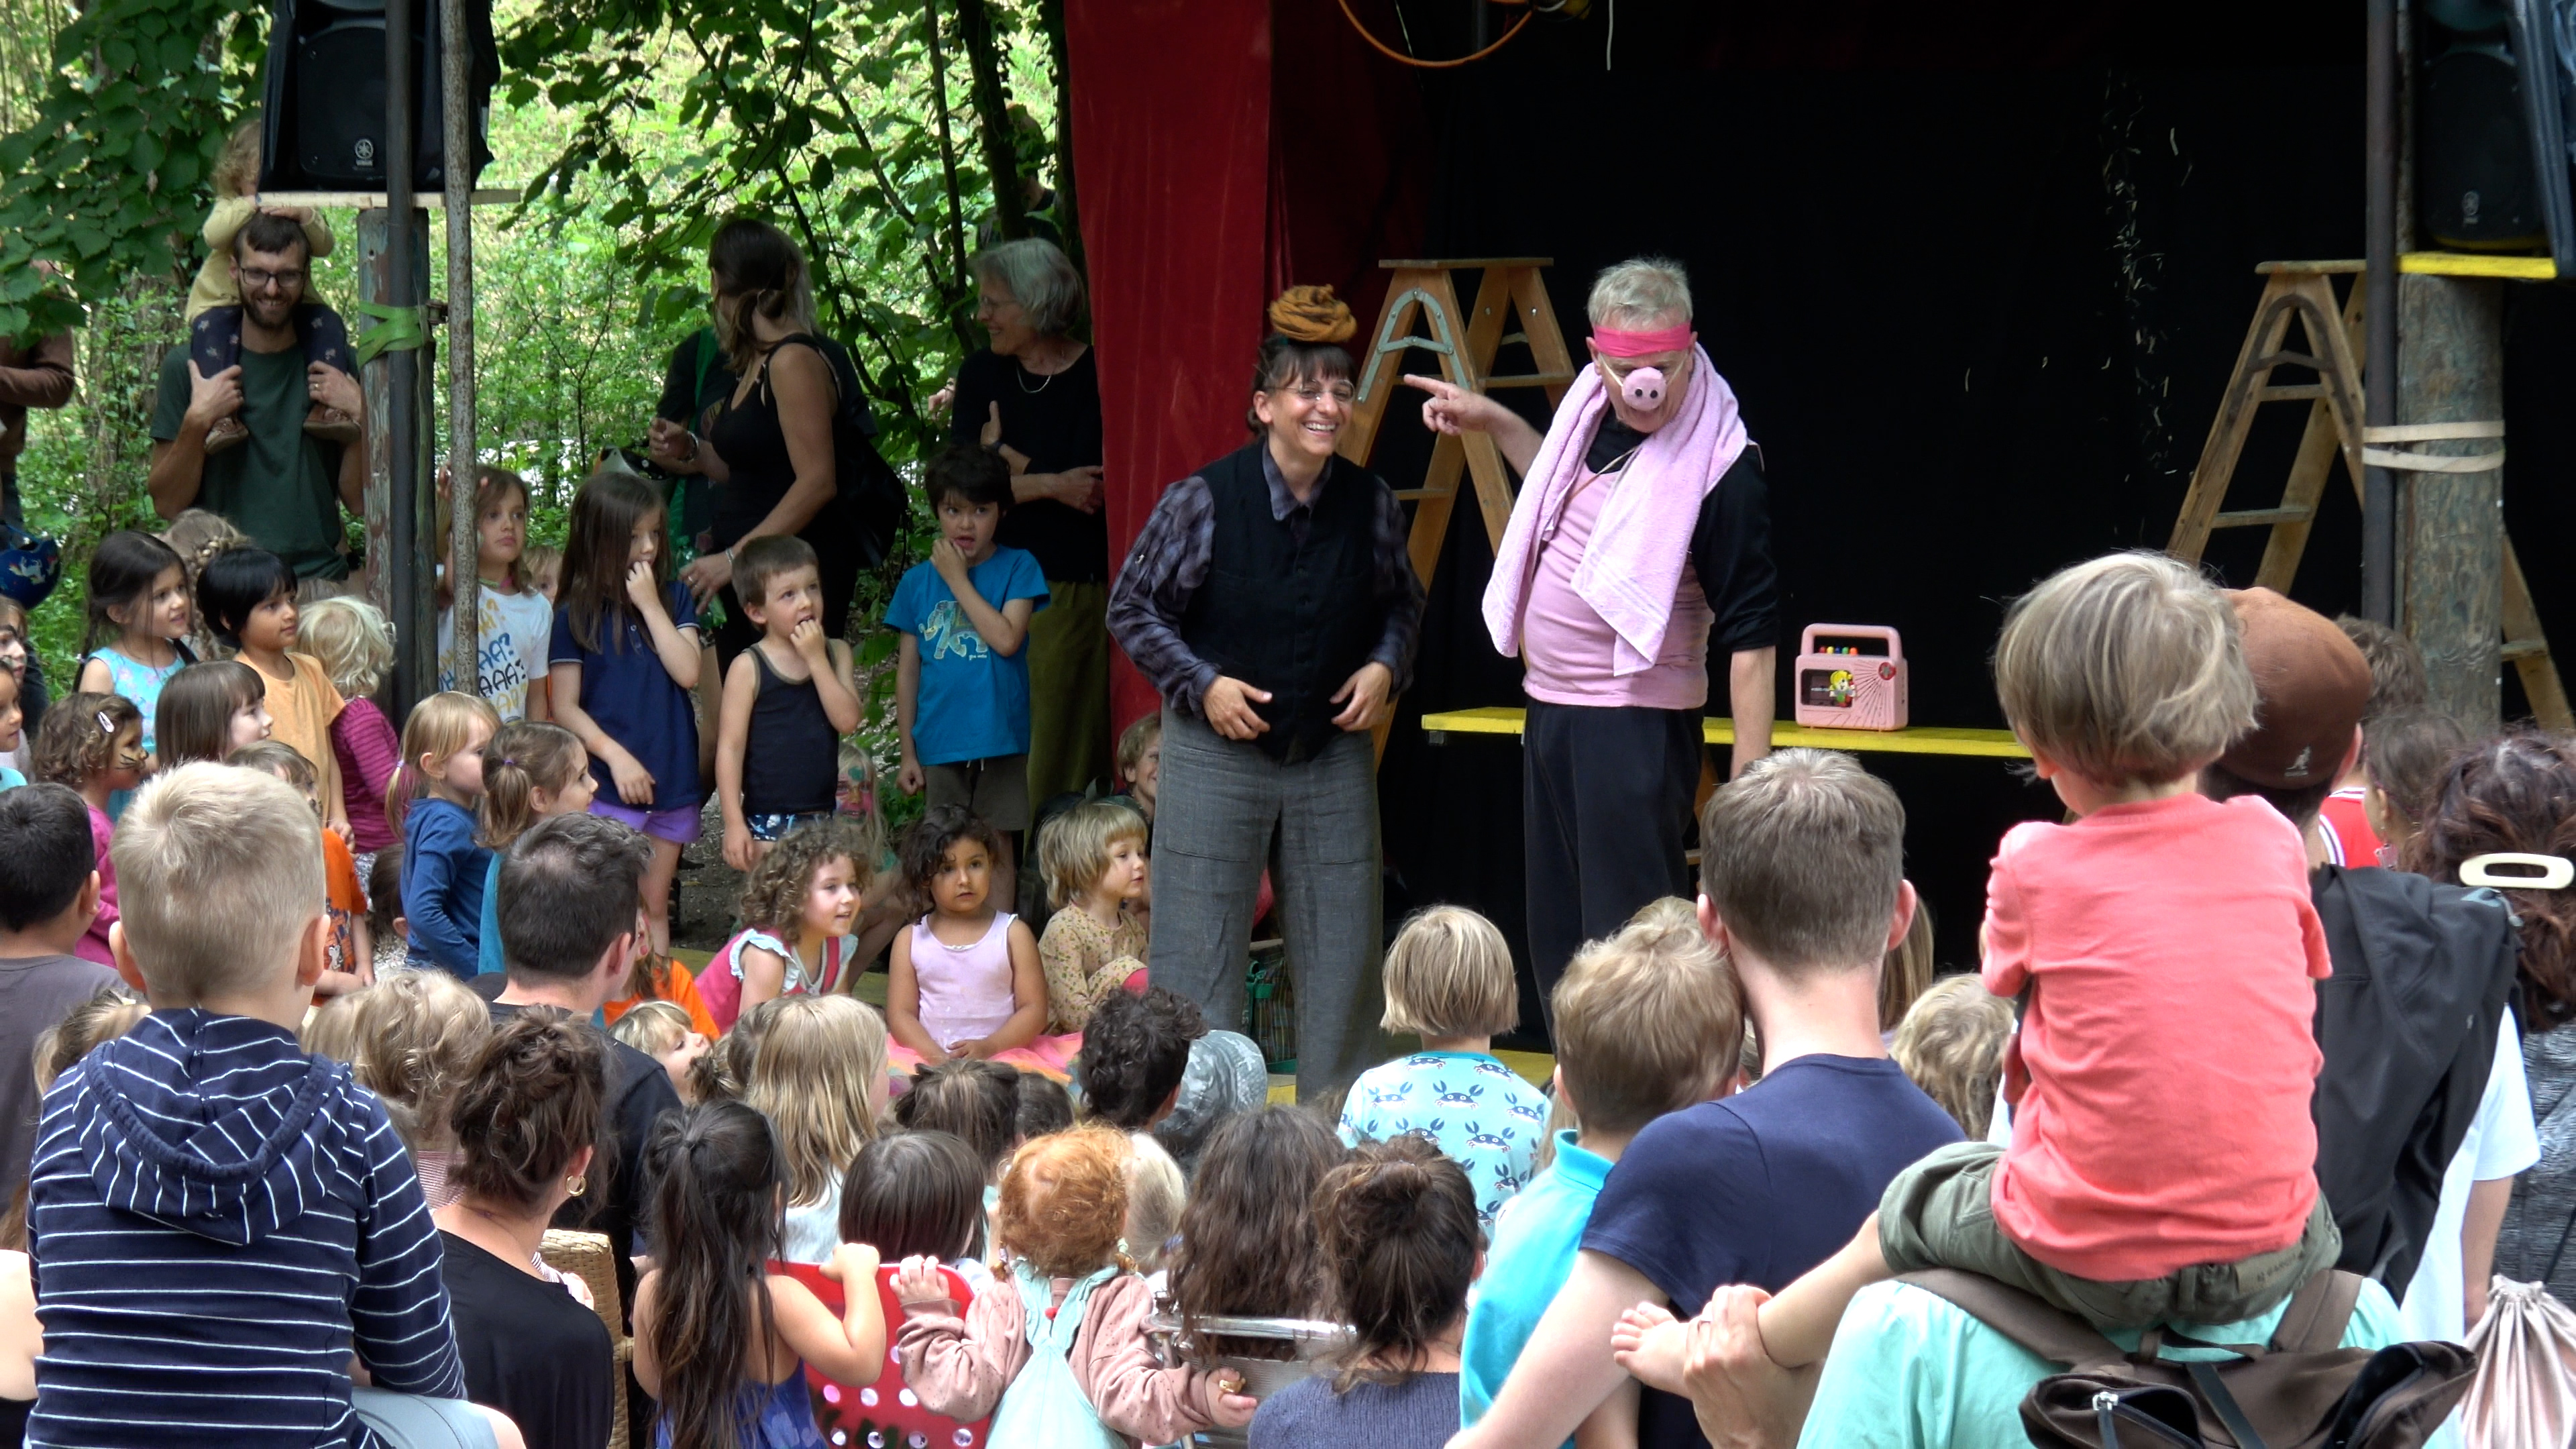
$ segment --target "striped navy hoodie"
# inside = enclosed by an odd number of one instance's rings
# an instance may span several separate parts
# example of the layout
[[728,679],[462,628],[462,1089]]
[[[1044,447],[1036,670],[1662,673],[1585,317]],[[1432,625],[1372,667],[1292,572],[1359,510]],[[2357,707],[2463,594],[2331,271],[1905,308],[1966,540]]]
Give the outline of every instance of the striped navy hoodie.
[[30,1177],[30,1250],[44,1338],[29,1445],[371,1446],[375,1439],[352,1414],[347,1366],[354,1351],[381,1389],[456,1398],[466,1392],[442,1277],[440,1244],[411,1164],[376,1095],[353,1082],[345,1065],[303,1054],[288,1031],[256,1019],[182,1010],[156,1013],[67,1072],[46,1095]]

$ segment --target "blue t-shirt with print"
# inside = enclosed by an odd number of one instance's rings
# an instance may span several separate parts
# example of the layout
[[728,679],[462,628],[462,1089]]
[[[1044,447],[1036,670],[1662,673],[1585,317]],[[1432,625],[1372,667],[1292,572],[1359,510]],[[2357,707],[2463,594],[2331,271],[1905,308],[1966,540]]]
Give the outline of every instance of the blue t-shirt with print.
[[[886,626],[917,638],[920,666],[914,725],[915,752],[922,764],[944,764],[1023,754],[1030,750],[1030,687],[1026,646],[1005,658],[989,647],[936,569],[926,561],[905,572],[883,617]],[[1035,556],[1022,549],[998,546],[992,556],[968,569],[969,582],[996,612],[1016,599],[1034,599],[1043,610],[1050,593]]]
[[[578,705],[606,735],[633,756],[654,778],[654,798],[636,806],[657,813],[697,805],[704,799],[698,774],[698,734],[693,698],[670,675],[644,627],[630,608],[599,622],[599,648],[584,647],[575,633],[572,610],[565,608],[554,612],[549,664],[577,663],[582,671]],[[693,633],[697,625],[697,607],[686,586],[675,581],[666,587],[665,605],[675,629]],[[608,761],[595,753],[590,762],[599,801],[624,805]]]
[[1429,1137],[1442,1153],[1463,1166],[1476,1193],[1480,1222],[1490,1231],[1497,1210],[1529,1181],[1548,1112],[1547,1099],[1509,1067],[1489,1054],[1425,1051],[1371,1068],[1354,1082],[1345,1099],[1339,1130],[1346,1144],[1391,1138],[1411,1131]]

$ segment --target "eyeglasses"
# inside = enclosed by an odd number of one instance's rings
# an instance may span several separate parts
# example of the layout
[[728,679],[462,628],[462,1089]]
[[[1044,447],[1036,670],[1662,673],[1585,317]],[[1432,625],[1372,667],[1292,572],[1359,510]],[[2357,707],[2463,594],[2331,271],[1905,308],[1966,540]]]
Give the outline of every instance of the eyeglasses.
[[283,289],[299,286],[306,280],[307,273],[302,270],[271,271],[255,268],[241,268],[240,273],[242,284],[253,290],[266,290],[272,287]]
[[1355,402],[1355,389],[1345,383],[1328,388],[1310,384],[1304,384],[1285,390],[1310,406],[1319,403],[1329,396],[1337,403],[1347,407]]

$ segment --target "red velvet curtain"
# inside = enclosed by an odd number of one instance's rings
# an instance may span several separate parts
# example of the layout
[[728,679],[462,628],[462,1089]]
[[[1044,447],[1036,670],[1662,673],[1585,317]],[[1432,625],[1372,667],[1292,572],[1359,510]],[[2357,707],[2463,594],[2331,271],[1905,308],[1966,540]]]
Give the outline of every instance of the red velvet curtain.
[[[1271,108],[1271,15],[1268,0],[1068,0],[1066,19],[1078,188],[1104,412],[1104,488],[1114,558],[1121,562],[1165,486],[1243,442],[1244,387],[1263,318]],[[1154,692],[1122,657],[1115,664],[1112,714],[1119,727],[1158,706]]]

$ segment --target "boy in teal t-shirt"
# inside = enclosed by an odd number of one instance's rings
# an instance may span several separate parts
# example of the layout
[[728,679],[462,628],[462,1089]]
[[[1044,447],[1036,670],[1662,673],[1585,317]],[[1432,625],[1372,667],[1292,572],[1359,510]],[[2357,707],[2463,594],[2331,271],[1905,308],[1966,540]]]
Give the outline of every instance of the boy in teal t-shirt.
[[[1675,899],[1651,904],[1617,934],[1592,944],[1574,958],[1554,995],[1557,1103],[1575,1114],[1580,1127],[1554,1133],[1555,1161],[1500,1211],[1464,1333],[1460,1379],[1462,1428],[1483,1418],[1557,1293],[1568,1280],[1594,1205],[1613,1166],[1639,1131],[1658,1117],[1732,1090],[1742,1030],[1736,985],[1684,902]],[[1616,1396],[1599,1413],[1627,1407]]]
[[924,489],[941,529],[929,560],[904,573],[883,620],[901,635],[896,698],[901,764],[896,784],[906,794],[927,792],[929,806],[962,805],[1004,834],[1003,859],[995,863],[993,897],[1007,909],[1015,899],[1011,836],[1032,824],[1025,776],[1031,729],[1029,668],[1025,650],[1030,620],[1050,595],[1034,555],[993,542],[1012,497],[1011,475],[1004,460],[969,443],[943,448],[925,467]]

